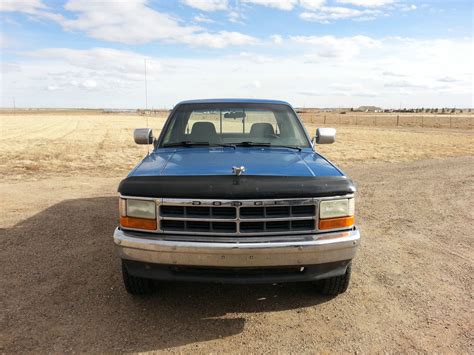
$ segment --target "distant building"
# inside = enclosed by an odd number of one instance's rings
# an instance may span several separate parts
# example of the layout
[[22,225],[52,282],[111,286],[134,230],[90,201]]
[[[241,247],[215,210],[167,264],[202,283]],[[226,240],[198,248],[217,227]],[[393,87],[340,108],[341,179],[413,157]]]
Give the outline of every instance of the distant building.
[[360,106],[360,107],[356,109],[356,111],[361,112],[383,112],[383,109],[379,107],[373,106]]

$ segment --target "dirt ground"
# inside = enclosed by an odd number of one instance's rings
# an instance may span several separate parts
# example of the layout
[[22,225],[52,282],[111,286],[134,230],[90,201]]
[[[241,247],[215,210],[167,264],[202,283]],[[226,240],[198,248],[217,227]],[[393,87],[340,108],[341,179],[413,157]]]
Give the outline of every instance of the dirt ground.
[[[147,150],[132,143],[131,128],[143,126],[144,118],[135,116],[15,116],[2,115],[0,119],[1,197],[0,236],[2,244],[0,251],[0,352],[110,352],[114,351],[233,352],[437,352],[472,353],[474,349],[473,284],[474,259],[472,234],[474,181],[474,131],[431,129],[391,129],[338,126],[338,143],[321,150],[358,182],[357,217],[363,236],[362,244],[355,262],[352,282],[347,293],[334,298],[320,297],[310,284],[240,286],[184,283],[163,283],[155,296],[140,298],[129,297],[123,288],[119,270],[120,264],[113,250],[112,233],[117,221],[116,187],[122,177]],[[149,123],[158,130],[162,119]]]

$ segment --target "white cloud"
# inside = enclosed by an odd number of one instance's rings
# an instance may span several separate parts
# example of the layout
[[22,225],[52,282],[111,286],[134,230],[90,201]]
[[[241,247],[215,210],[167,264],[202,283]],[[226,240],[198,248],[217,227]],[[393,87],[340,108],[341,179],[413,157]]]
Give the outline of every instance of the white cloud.
[[209,11],[226,10],[228,7],[228,0],[182,0],[183,3],[191,7],[204,11]]
[[261,88],[262,84],[259,80],[254,80],[251,84],[247,86],[247,87],[255,89],[257,89]]
[[30,14],[34,14],[41,10],[45,10],[47,7],[43,4],[41,0],[2,0],[0,3],[0,12],[22,12]]
[[252,4],[264,6],[281,10],[289,11],[293,9],[298,3],[298,0],[241,0],[242,3]]
[[206,46],[214,48],[223,48],[229,45],[250,45],[257,44],[259,40],[254,37],[237,32],[221,31],[216,33],[201,33],[195,34],[184,39],[184,42],[192,46]]
[[92,89],[96,87],[98,82],[102,82],[106,86],[112,86],[113,80],[120,82],[140,82],[144,80],[144,60],[147,59],[147,72],[149,80],[155,80],[158,76],[162,69],[161,64],[155,59],[132,52],[118,50],[107,48],[94,48],[87,50],[80,50],[64,48],[53,48],[51,49],[44,49],[30,53],[31,57],[35,58],[47,63],[58,63],[58,68],[64,66],[68,69],[58,70],[54,70],[45,78],[39,74],[38,80],[43,80],[48,79],[54,82],[48,84],[52,85],[58,88],[65,88],[71,86],[81,87],[85,89]]
[[398,81],[388,82],[384,84],[385,87],[396,88],[409,88],[426,89],[430,87],[429,85],[418,83],[416,83],[412,81],[404,80],[400,80],[402,81]]
[[229,22],[243,24],[244,22],[244,15],[240,12],[233,10],[229,12],[228,13],[227,15]]
[[338,83],[334,84],[330,84],[328,87],[321,91],[301,91],[300,93],[305,96],[314,96],[337,97],[376,97],[380,95],[378,92],[366,88],[362,85],[356,84],[343,84]]
[[459,81],[460,80],[450,77],[441,77],[443,78],[439,78],[438,81],[447,83],[451,83]]
[[309,10],[314,10],[318,9],[322,7],[326,1],[324,0],[300,0],[300,6]]
[[290,39],[296,43],[307,45],[310,53],[305,56],[306,60],[311,61],[318,61],[328,58],[347,61],[360,53],[362,49],[372,48],[381,45],[380,41],[366,36],[358,35],[359,36],[347,37],[321,36],[291,36]]
[[281,35],[275,34],[273,35],[271,35],[270,38],[274,44],[275,44],[279,45],[283,43],[283,39]]
[[368,9],[362,9],[362,10],[344,7],[327,7],[323,6],[314,12],[304,12],[300,14],[300,18],[307,21],[311,21],[324,23],[328,23],[332,21],[348,19],[356,19],[363,20],[372,19],[382,14],[382,12],[378,10]]
[[347,4],[365,7],[380,7],[386,5],[391,4],[395,2],[395,0],[337,0],[338,3]]
[[93,89],[97,87],[97,84],[95,80],[88,79],[88,80],[83,81],[81,85],[86,89]]
[[[1,69],[1,73],[8,73],[13,74],[16,72],[21,72],[21,67],[19,63],[18,62],[2,60],[1,63],[0,67]],[[1,89],[1,84],[0,87]],[[1,94],[1,90],[0,92]]]
[[194,15],[193,19],[195,22],[202,23],[214,23],[215,21],[208,17],[202,14],[200,14],[195,16]]
[[379,93],[373,90],[368,89],[363,85],[359,84],[347,83],[336,83],[328,85],[332,95],[341,96],[351,96],[372,97],[376,97],[380,95]]
[[[249,52],[240,52],[237,59],[241,59],[249,61],[255,63],[257,63],[261,64],[273,62],[275,60],[274,58],[255,53]],[[235,58],[235,56],[229,56],[229,58]]]
[[416,5],[412,4],[395,4],[394,8],[395,8],[401,11],[406,12],[414,11],[418,9],[418,7]]
[[[18,52],[13,71],[2,65],[2,88],[12,96],[23,99],[17,104],[24,106],[118,107],[144,107],[144,88],[143,59],[147,58],[149,107],[170,107],[179,100],[189,98],[258,96],[287,100],[296,106],[317,107],[357,106],[368,104],[384,107],[398,107],[401,100],[406,107],[431,106],[463,107],[472,105],[472,67],[473,57],[470,39],[426,40],[393,37],[375,38],[364,36],[341,37],[331,36],[295,36],[285,40],[278,56],[270,56],[265,46],[254,47],[254,52],[228,53],[222,56],[213,55],[197,58],[169,57],[146,57],[138,53],[105,48],[96,48],[81,50],[54,48],[31,52],[25,57]],[[10,105],[10,98],[2,97],[4,105]],[[400,72],[406,77],[397,77]],[[464,53],[455,57],[453,53]]]
[[55,91],[59,89],[59,86],[55,85],[49,85],[45,88],[49,91]]
[[200,28],[191,26],[182,26],[174,19],[167,14],[156,11],[147,6],[145,0],[141,0],[132,2],[127,1],[123,2],[92,2],[81,0],[69,0],[65,6],[66,10],[74,12],[76,16],[72,19],[66,18],[62,18],[60,22],[64,29],[84,31],[91,37],[109,41],[131,44],[137,44],[150,42],[154,40],[175,41],[182,42],[187,36],[191,36]]
[[[218,48],[235,45],[249,45],[259,42],[255,37],[236,32],[225,31],[215,32],[210,32],[203,28],[198,26],[182,25],[180,21],[166,13],[157,11],[148,6],[148,0],[122,1],[115,2],[103,1],[69,0],[64,6],[73,16],[66,16],[48,11],[44,11],[45,7],[38,1],[34,2],[36,7],[11,5],[14,1],[5,8],[9,11],[32,11],[31,9],[41,9],[42,11],[34,10],[33,16],[57,22],[66,30],[83,32],[91,37],[102,40],[127,44],[143,44],[155,41],[167,43],[180,43],[195,46],[204,46]],[[216,1],[204,2],[198,2],[208,9],[217,5]]]
[[389,71],[383,71],[382,74],[383,76],[396,77],[406,77],[406,75],[398,73],[396,73]]
[[72,80],[68,82],[62,82],[57,84],[47,85],[46,88],[47,91],[55,91],[66,90],[66,91],[74,87],[79,89],[83,89],[87,91],[96,89],[97,87],[97,82],[94,80],[88,79],[81,82],[79,82],[76,80]]
[[1,32],[0,32],[0,49],[6,48],[11,46],[12,42],[12,41],[5,33]]
[[29,53],[30,56],[48,59],[54,58],[68,63],[76,67],[94,70],[103,70],[132,73],[143,73],[144,61],[146,58],[149,72],[158,71],[160,67],[159,63],[151,58],[131,51],[127,51],[108,48],[94,48],[86,50],[82,50],[65,48],[52,48],[48,49],[43,49]]

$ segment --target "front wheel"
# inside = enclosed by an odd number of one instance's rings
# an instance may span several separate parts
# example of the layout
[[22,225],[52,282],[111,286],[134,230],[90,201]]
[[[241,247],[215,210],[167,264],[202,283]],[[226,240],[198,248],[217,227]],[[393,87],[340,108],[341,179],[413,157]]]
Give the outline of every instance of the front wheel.
[[320,280],[318,284],[319,288],[319,292],[324,295],[331,296],[335,296],[339,294],[344,293],[347,289],[349,285],[351,276],[351,263],[349,263],[346,270],[345,274],[343,275]]
[[154,285],[152,280],[131,275],[129,273],[123,261],[122,263],[122,270],[123,282],[126,290],[129,294],[136,295],[148,295],[153,293],[154,289]]

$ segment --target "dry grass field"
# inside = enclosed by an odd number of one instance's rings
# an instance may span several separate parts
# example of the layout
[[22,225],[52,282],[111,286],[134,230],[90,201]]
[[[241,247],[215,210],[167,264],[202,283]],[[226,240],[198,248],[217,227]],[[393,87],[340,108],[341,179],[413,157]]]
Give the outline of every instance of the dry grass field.
[[418,113],[382,113],[348,112],[344,114],[333,112],[310,112],[303,112],[299,114],[304,123],[313,124],[342,125],[371,126],[369,127],[410,127],[433,128],[447,128],[470,129],[474,129],[474,116],[472,113],[440,114]]
[[[0,352],[132,352],[159,351],[186,352],[413,352],[472,353],[474,349],[473,292],[474,259],[472,234],[474,185],[474,131],[468,128],[385,127],[365,125],[356,126],[327,121],[326,125],[338,128],[337,144],[319,147],[321,152],[349,173],[358,184],[357,217],[363,236],[362,246],[355,261],[353,281],[347,293],[332,299],[318,296],[310,285],[231,286],[199,284],[164,284],[154,297],[133,299],[122,288],[118,261],[113,250],[112,233],[117,221],[116,189],[120,180],[146,153],[147,148],[133,144],[132,129],[147,125],[145,116],[89,113],[33,113],[0,114],[0,207],[2,211],[0,218],[0,268]],[[152,116],[148,123],[158,135],[165,118]],[[322,123],[308,120],[305,124],[311,133]]]
[[[92,113],[80,114],[74,112],[70,114],[61,113],[21,114],[0,114],[1,135],[0,140],[0,176],[13,180],[36,179],[47,176],[73,176],[80,174],[103,177],[118,176],[130,170],[145,153],[147,148],[133,144],[132,132],[134,128],[147,126],[147,116],[131,115],[116,115]],[[338,128],[336,144],[329,146],[321,146],[320,150],[332,160],[343,166],[350,166],[361,162],[371,163],[407,161],[427,158],[474,155],[474,131],[459,129],[426,129],[403,127],[389,127],[352,126],[331,124]],[[155,135],[159,134],[166,117],[162,116],[148,116],[149,126],[154,129]],[[316,128],[325,125],[306,122],[307,129],[312,135]]]

